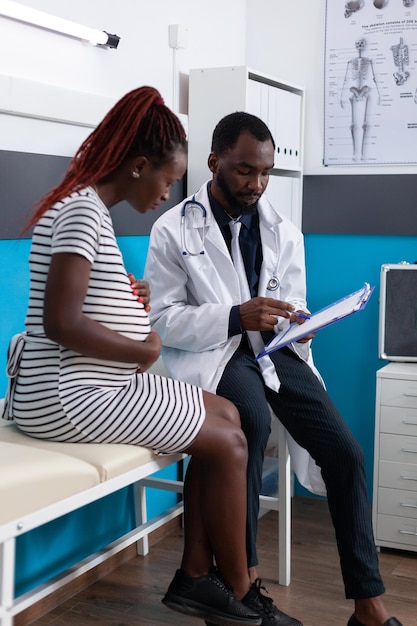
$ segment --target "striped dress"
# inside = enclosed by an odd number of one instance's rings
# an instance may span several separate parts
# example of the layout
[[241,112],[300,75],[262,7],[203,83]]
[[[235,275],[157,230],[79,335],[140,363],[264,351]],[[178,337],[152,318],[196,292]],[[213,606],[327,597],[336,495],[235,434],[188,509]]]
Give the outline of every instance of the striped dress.
[[104,325],[134,340],[143,341],[150,332],[150,323],[144,307],[133,294],[120,251],[117,244],[109,211],[90,186],[58,203],[43,215],[34,229],[30,254],[30,292],[26,323],[26,335],[13,394],[12,414],[19,428],[32,437],[64,442],[91,442],[126,443],[145,446],[161,452],[182,451],[190,445],[198,434],[205,417],[202,390],[189,384],[147,373],[136,373],[139,364],[96,359],[70,350],[46,338],[43,326],[43,305],[46,281],[52,254],[65,252],[83,255],[91,264],[89,284],[83,307],[84,314]]

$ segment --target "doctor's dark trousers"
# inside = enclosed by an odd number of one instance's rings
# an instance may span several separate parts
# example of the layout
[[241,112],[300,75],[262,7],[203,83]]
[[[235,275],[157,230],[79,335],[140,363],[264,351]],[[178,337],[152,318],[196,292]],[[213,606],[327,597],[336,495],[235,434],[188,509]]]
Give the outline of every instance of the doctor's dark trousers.
[[217,389],[217,394],[229,399],[235,404],[240,413],[242,428],[247,438],[249,451],[248,468],[248,497],[247,550],[249,567],[257,566],[256,541],[264,453],[270,433],[270,413],[268,404],[297,443],[307,450],[320,468],[327,491],[327,500],[335,531],[345,589],[346,598],[359,599],[381,595],[385,589],[379,573],[378,557],[374,541],[362,450],[339,414],[328,394],[309,366],[288,348],[277,350],[271,354],[281,385],[278,394],[266,387],[259,368],[244,335],[240,346],[227,365]]

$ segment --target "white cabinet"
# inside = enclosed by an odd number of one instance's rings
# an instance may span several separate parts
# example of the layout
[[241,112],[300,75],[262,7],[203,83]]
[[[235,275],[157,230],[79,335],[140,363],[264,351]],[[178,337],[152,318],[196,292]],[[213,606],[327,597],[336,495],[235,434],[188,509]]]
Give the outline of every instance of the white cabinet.
[[417,551],[417,363],[390,363],[377,372],[374,477],[373,512],[373,520],[376,544],[378,546]]
[[304,98],[302,89],[261,73],[252,71],[246,66],[231,67],[207,68],[190,70],[189,85],[189,112],[188,125],[189,157],[187,178],[188,184],[188,194],[194,193],[204,181],[211,177],[207,162],[210,149],[213,130],[222,117],[236,111],[244,111],[259,116],[268,126],[276,142],[275,165],[265,194],[281,213],[291,219],[301,229]]

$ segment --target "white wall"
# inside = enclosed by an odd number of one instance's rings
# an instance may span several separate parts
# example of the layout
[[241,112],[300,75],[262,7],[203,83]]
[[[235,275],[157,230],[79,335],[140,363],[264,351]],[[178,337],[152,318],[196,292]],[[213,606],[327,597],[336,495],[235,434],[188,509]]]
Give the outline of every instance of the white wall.
[[[247,0],[247,55],[246,62],[249,67],[272,75],[305,88],[306,92],[306,105],[304,159],[304,174],[388,174],[417,173],[417,166],[389,166],[371,167],[367,166],[327,167],[322,166],[323,152],[324,60],[326,0]],[[333,2],[338,1],[342,6],[342,0],[329,0]]]
[[[20,90],[19,108],[26,108],[28,115],[37,110],[61,109],[73,91],[85,93],[85,114],[91,108],[97,111],[97,122],[116,100],[128,91],[140,85],[149,84],[160,90],[168,105],[178,112],[187,113],[187,81],[183,79],[190,67],[245,64],[246,0],[153,0],[72,0],[68,2],[52,0],[19,0],[22,4],[120,36],[118,50],[105,50],[84,44],[70,38],[0,17],[0,110],[8,107],[11,98],[16,104],[16,90]],[[72,155],[91,128],[0,113],[0,149],[67,155]],[[168,45],[168,25],[180,23],[188,28],[188,43],[186,49],[175,51]],[[50,88],[36,89],[39,83]]]
[[[180,113],[187,113],[187,76],[189,68],[246,64],[254,69],[306,88],[306,116],[304,174],[383,173],[416,173],[416,166],[352,167],[325,168],[322,164],[323,148],[323,88],[325,0],[194,0],[117,0],[72,0],[68,2],[52,0],[19,0],[23,4],[120,35],[121,39],[118,50],[105,50],[86,45],[74,40],[0,17],[0,110],[6,93],[2,76],[13,77],[21,88],[25,107],[32,107],[40,97],[37,91],[33,97],[28,81],[98,96],[90,101],[100,119],[111,103],[136,86],[149,84],[158,88],[168,104]],[[72,155],[91,128],[0,114],[0,149]],[[180,23],[189,28],[187,49],[174,51],[168,46],[168,25]],[[61,91],[57,103],[65,97],[65,91]]]

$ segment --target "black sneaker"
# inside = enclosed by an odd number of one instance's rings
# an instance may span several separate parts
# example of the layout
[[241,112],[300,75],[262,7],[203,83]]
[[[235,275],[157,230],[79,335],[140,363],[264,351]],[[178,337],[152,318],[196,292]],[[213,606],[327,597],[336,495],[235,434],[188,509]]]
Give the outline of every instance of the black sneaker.
[[185,574],[183,570],[178,569],[162,601],[168,607],[178,612],[208,620],[213,626],[234,626],[238,625],[261,626],[262,620],[258,610],[242,603],[233,594],[219,579],[213,572],[197,578],[192,578]]
[[249,608],[259,613],[262,618],[261,626],[303,626],[301,622],[294,618],[289,616],[278,609],[274,604],[271,598],[267,597],[261,593],[261,589],[266,590],[261,584],[261,579],[257,578],[251,586],[250,590],[242,600],[243,603]]

